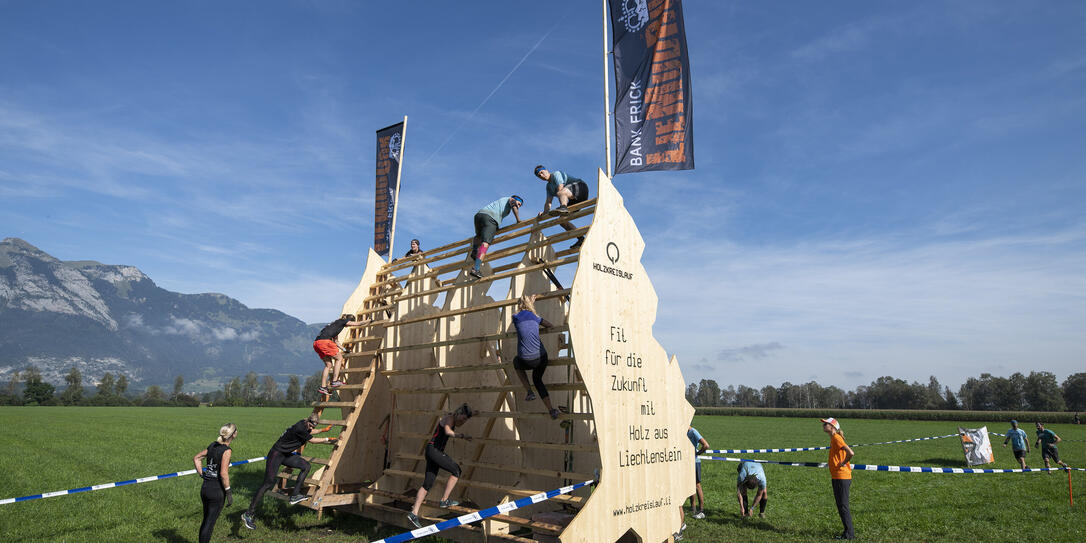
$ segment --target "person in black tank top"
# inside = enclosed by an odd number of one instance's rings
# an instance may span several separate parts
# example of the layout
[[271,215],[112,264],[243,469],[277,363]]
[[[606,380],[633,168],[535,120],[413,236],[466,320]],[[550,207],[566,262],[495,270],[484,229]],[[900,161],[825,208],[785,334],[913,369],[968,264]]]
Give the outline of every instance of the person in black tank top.
[[476,413],[465,403],[452,413],[448,413],[440,419],[425,449],[426,469],[424,481],[417,493],[412,512],[407,515],[408,520],[417,527],[422,528],[418,515],[421,505],[434,482],[439,470],[445,470],[451,474],[445,487],[443,497],[439,505],[444,508],[459,505],[459,502],[449,499],[461,473],[460,468],[444,451],[450,437],[462,438],[471,441],[471,437],[464,434],[454,432],[453,428],[463,424]]
[[[225,503],[227,507],[232,506],[232,495],[229,476],[229,467],[232,450],[229,445],[237,435],[237,427],[232,422],[220,427],[219,438],[192,458],[197,472],[201,474],[203,481],[200,494],[203,505],[203,519],[199,532],[199,543],[208,543],[211,539],[212,531]],[[202,459],[206,459],[206,466],[201,466]]]

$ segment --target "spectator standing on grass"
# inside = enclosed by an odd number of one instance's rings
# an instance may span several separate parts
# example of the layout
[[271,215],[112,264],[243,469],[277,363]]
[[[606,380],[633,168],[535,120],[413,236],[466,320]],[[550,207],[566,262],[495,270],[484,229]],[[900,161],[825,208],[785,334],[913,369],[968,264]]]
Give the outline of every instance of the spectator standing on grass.
[[843,532],[834,538],[851,540],[855,538],[849,503],[849,497],[851,481],[851,468],[850,461],[854,454],[852,450],[846,443],[838,421],[831,417],[825,419],[821,419],[823,431],[830,435],[830,449],[828,462],[831,476],[831,482],[836,505],[844,528]]
[[256,507],[261,501],[265,492],[275,485],[280,465],[300,470],[289,502],[292,506],[308,498],[301,491],[310,468],[310,463],[294,452],[307,443],[330,443],[335,441],[336,437],[318,438],[312,436],[319,419],[317,413],[311,413],[308,417],[287,428],[269,451],[267,455],[264,481],[252,499],[248,509],[241,517],[246,529],[256,529],[253,517]]
[[1016,420],[1011,420],[1011,428],[1007,433],[1003,445],[1005,448],[1010,440],[1014,456],[1019,463],[1022,469],[1028,469],[1025,459],[1029,451],[1028,437],[1025,431],[1020,429]]
[[518,210],[523,203],[523,199],[516,195],[498,199],[479,210],[474,217],[475,236],[469,253],[474,259],[474,266],[468,273],[475,278],[482,278],[481,263],[502,221],[511,211],[517,222],[520,222]]
[[[551,209],[551,201],[557,197],[560,204],[556,211],[561,214],[569,213],[568,205],[574,205],[588,200],[589,191],[587,183],[578,178],[569,176],[560,170],[548,171],[544,165],[537,165],[534,170],[535,175],[542,180],[547,182],[546,189],[546,199],[542,214],[548,213]],[[564,222],[560,224],[564,230],[569,231],[576,229],[571,222]],[[584,241],[584,236],[580,236],[577,241],[569,248],[574,249],[579,247]]]
[[[224,506],[232,506],[232,495],[229,476],[229,468],[232,450],[229,445],[237,435],[237,428],[235,424],[229,423],[220,428],[218,438],[192,458],[197,472],[201,474],[202,482],[200,495],[203,506],[203,518],[199,531],[199,543],[208,543],[218,518]],[[206,459],[206,465],[201,467],[201,461]]]
[[[687,437],[691,442],[695,449],[695,475],[697,506],[692,516],[696,519],[701,519],[705,518],[704,509],[704,495],[701,482],[701,460],[698,456],[702,455],[709,447],[709,444],[699,432],[691,426],[688,428]],[[695,496],[690,496],[691,505],[693,508],[693,501]]]
[[1036,427],[1037,439],[1034,445],[1040,445],[1041,455],[1046,468],[1050,468],[1050,459],[1065,468],[1070,467],[1060,459],[1059,454],[1056,444],[1063,440],[1051,430],[1046,430],[1042,422],[1036,422]]
[[[737,468],[737,495],[741,510],[741,517],[753,517],[755,506],[759,505],[759,517],[765,518],[765,511],[767,504],[767,481],[762,465],[755,462],[743,461]],[[748,503],[746,490],[758,488],[753,500]]]

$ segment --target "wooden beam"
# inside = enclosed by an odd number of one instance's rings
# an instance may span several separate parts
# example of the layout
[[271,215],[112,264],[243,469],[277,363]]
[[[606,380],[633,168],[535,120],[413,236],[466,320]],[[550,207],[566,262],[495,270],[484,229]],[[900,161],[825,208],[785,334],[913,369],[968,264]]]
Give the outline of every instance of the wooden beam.
[[[595,479],[594,475],[554,470],[548,470],[522,467],[508,466],[489,463],[466,461],[458,462],[459,465],[485,469],[528,474],[561,479],[574,479],[580,481]],[[423,455],[413,455],[405,453],[398,453],[396,457],[412,460],[424,460]]]
[[[379,352],[384,353],[423,349],[492,341],[517,337],[517,332],[511,332],[466,338],[403,346],[395,347],[386,347],[379,349]],[[568,331],[568,326],[562,325],[539,331],[541,335],[563,333]]]
[[[504,385],[479,387],[440,387],[410,388],[390,389],[393,394],[421,394],[444,393],[450,394],[471,393],[512,392],[523,390],[523,386],[519,384]],[[559,391],[565,391],[569,390],[580,391],[586,391],[586,386],[582,383],[546,383],[548,390]]]
[[[471,441],[489,444],[507,446],[516,448],[521,447],[545,449],[558,450],[566,450],[578,452],[597,452],[599,447],[593,446],[553,443],[536,442],[512,439],[476,438]],[[399,436],[415,439],[429,439],[432,435],[407,432],[402,432]]]
[[[541,493],[546,492],[545,490],[531,490],[508,488],[500,485],[489,483],[473,481],[462,478],[460,478],[457,484],[473,487],[486,489],[518,496],[530,496]],[[385,474],[413,479],[423,479],[425,474],[421,473],[390,469],[385,469]],[[577,496],[572,496],[567,494],[555,496],[553,500],[565,502],[570,505],[579,506],[585,501],[583,497]],[[445,484],[448,478],[446,475],[439,475],[437,480]]]
[[[494,411],[479,411],[473,416],[478,417],[482,417],[515,419],[549,419],[550,415],[545,412]],[[595,420],[592,413],[563,413],[560,413],[556,420]],[[424,415],[443,414],[448,411],[436,410],[398,410],[397,413],[403,415]]]
[[[460,372],[468,372],[494,370],[513,370],[515,365],[511,362],[504,362],[500,364],[488,364],[474,365],[433,367],[401,370],[382,370],[380,374],[390,377],[397,376]],[[548,361],[548,367],[572,365],[574,362],[572,357],[557,357]]]

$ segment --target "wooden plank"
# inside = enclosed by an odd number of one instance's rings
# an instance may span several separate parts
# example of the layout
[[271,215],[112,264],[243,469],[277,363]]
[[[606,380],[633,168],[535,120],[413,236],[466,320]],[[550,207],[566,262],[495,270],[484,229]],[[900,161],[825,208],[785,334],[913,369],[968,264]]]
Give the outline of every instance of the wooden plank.
[[321,425],[347,426],[347,420],[332,419],[320,419],[317,421],[319,425]]
[[[516,337],[516,332],[505,333],[482,336],[432,342],[430,343],[412,344],[399,347],[383,347],[378,350],[382,353],[399,352],[404,351],[442,347],[507,339]],[[568,331],[568,326],[562,325],[539,331],[541,336],[552,334],[556,334],[563,333]]]
[[[479,462],[465,461],[460,461],[458,465],[471,467],[537,475],[559,479],[574,479],[579,481],[592,480],[597,476],[573,472],[538,469]],[[399,453],[395,456],[402,458],[416,460],[424,460],[423,455],[416,455],[404,453]]]
[[[446,393],[450,394],[502,392],[515,392],[524,390],[521,384],[509,385],[478,387],[443,387],[439,388],[435,387],[417,388],[395,388],[391,391],[396,394],[421,394]],[[575,390],[580,391],[586,390],[584,383],[546,383],[548,390],[559,391]]]
[[329,407],[338,408],[352,408],[355,406],[355,402],[351,401],[320,401],[316,402],[312,402],[310,405],[313,407],[320,407],[325,408]]
[[[468,283],[486,283],[510,278],[546,268],[554,268],[576,263],[578,261],[579,255],[563,259],[525,267],[500,273],[490,275],[482,279],[471,281],[464,283],[457,283],[423,291],[418,293],[403,295],[395,298],[392,301],[397,303],[415,298],[436,294],[462,288]],[[358,314],[363,315],[380,312],[382,310],[369,310]]]
[[[564,526],[536,521],[526,518],[499,514],[489,518],[500,521],[530,528],[535,530],[557,534],[561,532]],[[359,492],[373,495],[406,503],[413,503],[414,497],[408,495],[398,494],[363,487]],[[462,515],[480,511],[462,505],[447,508],[451,511]],[[440,503],[436,500],[426,499],[423,503],[428,506],[438,508]],[[410,507],[401,511],[405,513],[410,512]]]
[[[594,213],[595,200],[593,199],[570,207],[570,213],[565,215],[537,217],[520,221],[509,226],[497,230],[494,244],[496,244],[525,235],[536,229],[544,229],[556,226],[564,222],[568,222]],[[424,252],[424,254],[433,254],[418,261],[392,264],[384,266],[383,271],[390,274],[402,269],[420,265],[427,265],[431,263],[464,254],[469,250],[474,236]],[[387,284],[404,280],[401,275],[394,280],[389,280]],[[463,249],[450,250],[461,246],[468,246]]]
[[[455,310],[443,311],[437,314],[404,319],[399,320],[390,325],[390,327],[429,321],[506,307],[515,306],[520,300],[504,300]],[[537,300],[547,299],[565,296],[569,295],[569,289],[552,292],[539,295]]]
[[[550,419],[550,415],[545,412],[523,412],[501,411],[480,411],[475,414],[475,417],[486,417],[516,419],[538,419],[543,420]],[[591,413],[561,413],[556,420],[594,420],[594,415]],[[426,415],[441,414],[445,411],[438,410],[434,411],[418,410],[397,410],[397,413],[408,415]]]
[[[506,488],[488,483],[468,480],[463,478],[459,478],[457,485],[462,485],[479,488],[484,488],[517,496],[525,497],[546,492],[546,490],[531,490],[511,488]],[[551,499],[562,502],[574,506],[581,506],[585,500],[583,497],[566,494],[567,495],[558,495]],[[426,475],[422,473],[388,469],[384,472],[388,474],[413,479],[423,479]],[[446,484],[448,479],[447,475],[439,475],[436,481]]]
[[[514,370],[514,364],[510,362],[505,362],[498,364],[489,364],[422,368],[407,370],[383,370],[380,374],[390,377],[405,375],[430,374],[443,373],[485,371]],[[569,357],[558,357],[548,360],[548,367],[564,366],[573,365],[574,363],[573,359]]]
[[[471,441],[517,448],[521,447],[545,449],[574,451],[577,452],[593,452],[598,451],[598,447],[594,446],[567,444],[537,442],[509,439],[472,438],[474,439]],[[402,432],[400,436],[419,439],[429,439],[432,435],[410,432]]]

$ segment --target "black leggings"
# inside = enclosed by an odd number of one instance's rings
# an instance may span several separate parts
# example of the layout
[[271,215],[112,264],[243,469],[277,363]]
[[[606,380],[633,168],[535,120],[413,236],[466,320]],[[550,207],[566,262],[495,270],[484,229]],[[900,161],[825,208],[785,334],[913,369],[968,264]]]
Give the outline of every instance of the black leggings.
[[849,504],[849,495],[851,479],[831,479],[834,496],[840,518],[843,524],[844,530],[842,534],[846,539],[853,539],[854,534]]
[[431,444],[428,444],[425,451],[426,465],[425,478],[422,486],[425,490],[429,491],[432,487],[438,473],[439,469],[443,469],[455,477],[459,477],[461,473],[460,467],[446,454]]
[[543,377],[549,362],[547,351],[541,348],[539,358],[531,360],[524,360],[517,356],[514,360],[514,368],[526,371],[532,369],[532,380],[536,388],[541,399],[549,397],[549,394],[543,381]]
[[216,480],[205,480],[202,486],[200,495],[203,506],[203,520],[199,532],[199,543],[206,543],[210,542],[213,529],[223,508],[225,500],[224,492],[220,481]]
[[261,500],[265,492],[272,488],[275,484],[280,466],[283,465],[300,470],[294,489],[293,494],[300,494],[303,483],[310,469],[310,463],[298,455],[286,454],[273,449],[269,451],[266,463],[265,480],[254,496],[247,511],[249,515],[253,514],[257,505]]

